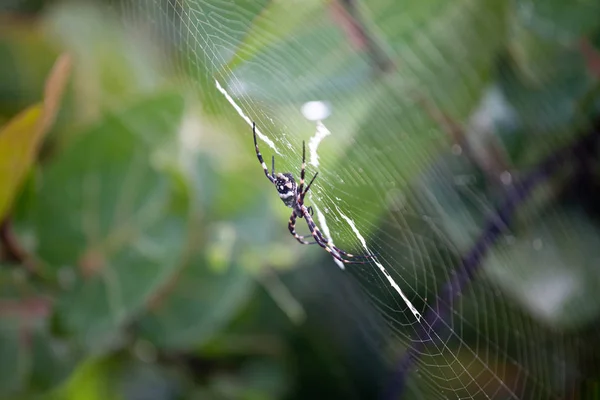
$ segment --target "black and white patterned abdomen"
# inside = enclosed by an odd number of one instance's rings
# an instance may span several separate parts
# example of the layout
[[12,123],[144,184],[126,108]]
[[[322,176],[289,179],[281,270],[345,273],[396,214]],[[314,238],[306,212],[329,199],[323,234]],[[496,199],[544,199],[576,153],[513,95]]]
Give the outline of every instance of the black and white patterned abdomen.
[[297,186],[292,174],[288,173],[277,173],[276,176],[275,185],[278,192],[280,198],[284,203],[288,207],[293,208],[295,204],[297,195]]

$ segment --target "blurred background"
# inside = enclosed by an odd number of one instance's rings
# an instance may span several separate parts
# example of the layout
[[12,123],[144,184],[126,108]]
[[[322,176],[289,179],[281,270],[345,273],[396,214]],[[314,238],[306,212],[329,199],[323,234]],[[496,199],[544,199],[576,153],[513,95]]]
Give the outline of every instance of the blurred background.
[[[600,3],[596,0],[409,0],[403,1],[311,0],[282,2],[230,0],[113,0],[97,1],[3,0],[0,7],[0,399],[453,399],[600,399],[600,147]],[[322,231],[339,247],[354,254],[376,254],[371,263],[342,265],[317,245],[301,246],[288,232],[289,209],[284,206],[258,164],[252,140],[252,120],[259,129],[259,145],[267,163],[274,154],[276,170],[298,176],[306,141],[308,178],[320,173],[306,198]],[[305,220],[298,220],[298,233],[309,234]]]

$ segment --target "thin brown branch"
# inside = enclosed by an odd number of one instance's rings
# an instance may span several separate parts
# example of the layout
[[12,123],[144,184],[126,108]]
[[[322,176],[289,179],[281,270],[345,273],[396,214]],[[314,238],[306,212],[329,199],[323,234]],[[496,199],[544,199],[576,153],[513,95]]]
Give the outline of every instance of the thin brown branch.
[[35,274],[37,273],[37,269],[33,259],[28,255],[19,242],[18,238],[13,231],[10,217],[8,217],[0,224],[0,244],[2,246],[6,260],[21,265],[30,273]]
[[600,79],[600,51],[586,38],[582,38],[579,42],[579,48],[586,62],[589,73],[597,79]]
[[341,26],[349,40],[350,44],[357,50],[367,52],[370,59],[379,73],[384,73],[392,71],[395,67],[394,63],[378,44],[375,39],[374,35],[368,30],[361,17],[358,9],[355,0],[334,0],[331,4],[331,12],[334,20]]
[[413,93],[412,96],[434,122],[435,121],[448,136],[455,145],[459,146],[460,151],[484,172],[490,179],[500,182],[502,174],[510,169],[510,164],[505,155],[500,145],[491,134],[483,147],[479,146],[475,150],[468,137],[463,126],[439,108],[431,101],[421,94]]

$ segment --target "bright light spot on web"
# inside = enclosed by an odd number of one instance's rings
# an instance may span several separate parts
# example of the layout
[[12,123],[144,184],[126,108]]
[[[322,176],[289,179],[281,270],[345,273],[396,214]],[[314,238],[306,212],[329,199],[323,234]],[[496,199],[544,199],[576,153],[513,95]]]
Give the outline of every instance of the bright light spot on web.
[[321,121],[327,118],[331,113],[331,107],[329,103],[321,101],[311,101],[303,104],[301,109],[302,113],[306,119],[313,121]]
[[581,290],[581,283],[576,281],[571,275],[557,271],[553,271],[553,273],[545,276],[540,276],[533,282],[529,291],[525,294],[527,302],[532,310],[542,317],[550,318],[555,315],[557,311],[564,307],[567,302],[577,291]]

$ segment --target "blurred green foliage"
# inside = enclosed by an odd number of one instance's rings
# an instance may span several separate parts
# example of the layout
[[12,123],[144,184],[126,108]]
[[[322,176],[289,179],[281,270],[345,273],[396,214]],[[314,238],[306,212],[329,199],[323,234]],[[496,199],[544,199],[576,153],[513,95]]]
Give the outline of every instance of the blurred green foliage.
[[[149,4],[145,2],[23,2],[0,10],[0,144],[0,173],[1,196],[17,199],[2,224],[0,274],[0,397],[14,399],[247,399],[374,398],[385,385],[389,369],[410,343],[415,321],[375,270],[360,267],[341,272],[321,250],[298,246],[287,234],[287,212],[263,179],[250,142],[250,130],[215,87],[215,79],[227,87],[265,132],[314,132],[314,124],[297,112],[305,101],[327,98],[335,112],[326,122],[337,141],[324,141],[318,152],[335,178],[324,183],[354,216],[397,281],[422,310],[436,295],[463,253],[473,245],[487,216],[506,192],[506,182],[588,130],[600,111],[598,80],[600,76],[600,5],[593,1],[412,0],[401,2],[308,1],[297,9],[284,2],[198,1]],[[585,157],[586,179],[570,170],[545,182],[521,207],[514,227],[486,258],[482,275],[460,301],[450,325],[461,329],[439,353],[434,349],[421,359],[406,398],[487,397],[513,389],[523,398],[539,398],[536,389],[556,398],[570,384],[583,396],[576,379],[567,373],[564,386],[552,380],[558,366],[592,376],[589,365],[600,361],[598,344],[563,346],[566,336],[582,344],[600,320],[598,255],[597,149]],[[2,139],[21,111],[46,99],[42,88],[59,54],[70,54],[74,66],[57,118],[35,160],[26,159],[18,170],[8,162],[17,145]],[[297,151],[278,158],[278,169],[297,169]],[[582,361],[565,355],[570,351],[595,355]],[[341,243],[352,243],[351,230],[339,230]],[[449,360],[457,360],[467,371],[448,369]],[[277,136],[278,147],[300,140]],[[564,291],[557,297],[547,296],[556,288]]]

